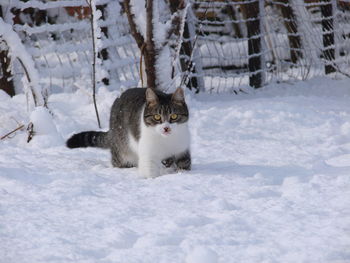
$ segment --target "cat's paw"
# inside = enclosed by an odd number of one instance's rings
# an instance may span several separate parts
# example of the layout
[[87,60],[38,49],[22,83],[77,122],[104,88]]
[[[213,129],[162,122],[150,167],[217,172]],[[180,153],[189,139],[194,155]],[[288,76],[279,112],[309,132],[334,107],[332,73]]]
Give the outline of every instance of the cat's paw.
[[173,166],[173,165],[175,161],[173,157],[168,157],[170,158],[165,159],[160,163],[162,163],[164,167],[169,168],[172,166]]

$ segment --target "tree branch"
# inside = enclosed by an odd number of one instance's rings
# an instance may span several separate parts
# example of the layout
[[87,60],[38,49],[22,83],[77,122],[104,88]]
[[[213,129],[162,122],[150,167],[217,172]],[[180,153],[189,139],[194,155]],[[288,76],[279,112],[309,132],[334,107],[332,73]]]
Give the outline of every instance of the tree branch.
[[130,26],[131,33],[133,36],[140,50],[142,50],[141,49],[145,42],[144,38],[140,32],[138,31],[137,26],[134,19],[135,15],[131,12],[130,0],[124,0],[124,8],[127,16],[128,22]]
[[146,41],[147,45],[153,43],[154,45],[153,35],[154,31],[153,18],[153,0],[146,0],[146,12],[147,16],[146,21]]
[[96,59],[97,55],[96,50],[96,45],[95,41],[96,41],[95,35],[94,14],[95,13],[92,5],[92,0],[86,0],[87,4],[89,5],[91,17],[90,18],[91,27],[93,52],[92,74],[93,97],[93,101],[96,115],[99,128],[101,128],[100,120],[97,106],[96,99]]
[[146,15],[147,13],[146,22],[146,37],[145,56],[145,60],[147,79],[147,87],[155,89],[158,89],[158,84],[157,80],[156,67],[157,57],[156,46],[154,40],[154,28],[153,19],[154,15],[153,4],[154,0],[146,0]]
[[0,139],[1,140],[5,139],[7,137],[13,133],[15,133],[17,131],[22,129],[23,127],[24,129],[24,125],[21,125],[12,131],[2,136]]

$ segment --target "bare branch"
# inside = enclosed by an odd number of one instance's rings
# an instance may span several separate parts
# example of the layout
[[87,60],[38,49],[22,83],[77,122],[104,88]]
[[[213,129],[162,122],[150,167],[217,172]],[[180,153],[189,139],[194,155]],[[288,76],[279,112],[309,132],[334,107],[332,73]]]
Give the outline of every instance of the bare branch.
[[96,115],[99,128],[101,128],[100,120],[97,106],[96,99],[96,56],[97,58],[96,49],[96,42],[95,33],[94,16],[94,12],[92,4],[92,0],[86,0],[89,6],[91,15],[90,18],[91,29],[92,37],[93,58],[92,69],[92,76],[93,96],[93,101]]
[[23,129],[24,127],[24,125],[21,125],[12,131],[2,136],[0,139],[1,140],[5,139],[5,138],[19,130]]
[[157,57],[156,46],[154,40],[154,31],[153,16],[154,18],[153,10],[153,0],[146,0],[146,15],[147,13],[146,22],[146,43],[144,52],[145,54],[145,60],[147,79],[147,87],[151,88],[156,89],[158,88],[157,77],[155,65],[156,65]]
[[153,0],[146,0],[146,12],[147,16],[146,23],[146,41],[147,45],[152,44],[154,44],[153,35],[154,31],[153,18]]

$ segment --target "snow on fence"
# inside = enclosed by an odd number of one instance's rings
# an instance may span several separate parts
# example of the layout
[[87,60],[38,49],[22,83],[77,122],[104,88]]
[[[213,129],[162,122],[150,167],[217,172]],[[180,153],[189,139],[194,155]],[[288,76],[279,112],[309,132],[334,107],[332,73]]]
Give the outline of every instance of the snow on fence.
[[[191,7],[189,11],[183,37],[183,49],[180,53],[179,69],[187,72],[189,59],[193,62],[190,72],[185,73],[190,76],[188,86],[200,90],[211,92],[236,92],[248,86],[257,87],[273,81],[301,80],[335,72],[349,76],[350,72],[350,1],[314,0],[244,0],[240,1],[218,0],[189,0]],[[11,24],[20,37],[28,52],[33,58],[40,77],[41,84],[53,92],[67,91],[91,84],[92,64],[92,30],[90,20],[91,11],[85,0],[59,0],[55,1],[35,0],[22,1],[18,0],[0,0],[0,14],[7,23]],[[97,36],[98,59],[97,64],[98,69],[97,80],[100,86],[107,85],[114,89],[120,89],[140,85],[140,76],[139,72],[140,52],[131,35],[121,0],[96,0],[96,13],[98,28],[93,29]],[[14,64],[15,72],[21,72],[19,67]]]

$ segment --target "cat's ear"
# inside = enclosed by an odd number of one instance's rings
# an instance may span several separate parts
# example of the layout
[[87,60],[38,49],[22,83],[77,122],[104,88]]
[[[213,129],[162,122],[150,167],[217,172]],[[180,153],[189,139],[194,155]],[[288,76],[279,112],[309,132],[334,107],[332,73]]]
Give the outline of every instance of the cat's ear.
[[147,88],[146,91],[146,101],[148,105],[153,106],[157,104],[158,102],[158,98],[156,94],[151,88]]
[[177,88],[175,92],[172,95],[172,100],[173,102],[181,104],[185,102],[184,92],[182,88],[180,87],[178,88]]

